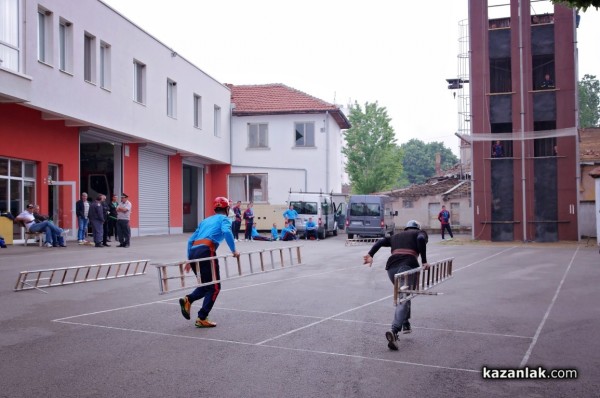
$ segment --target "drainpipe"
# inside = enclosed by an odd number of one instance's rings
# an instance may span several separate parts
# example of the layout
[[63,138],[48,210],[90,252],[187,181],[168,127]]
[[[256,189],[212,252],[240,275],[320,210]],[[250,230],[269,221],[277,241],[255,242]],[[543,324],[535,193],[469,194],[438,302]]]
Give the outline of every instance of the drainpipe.
[[326,175],[325,192],[329,192],[330,190],[329,173],[330,173],[329,166],[329,154],[330,150],[329,135],[329,113],[330,112],[326,111],[325,116],[325,121],[326,143],[326,155],[325,159],[326,165],[325,164]]
[[[580,190],[579,189],[581,181],[581,167],[579,163],[579,149],[580,151],[579,138],[579,87],[578,81],[579,75],[578,50],[577,45],[577,13],[573,12],[573,33],[574,43],[575,77],[575,121],[576,131],[575,142],[576,150],[575,154],[576,180],[575,190],[576,194],[576,203],[575,205],[576,209],[575,213],[577,221],[577,241],[581,242],[581,224],[579,221],[579,207],[581,196]],[[597,218],[599,213],[595,211],[596,216]],[[598,192],[598,188],[596,188],[596,192]]]
[[522,1],[519,0],[518,5],[519,44],[519,65],[520,71],[519,75],[520,79],[520,111],[521,133],[521,167],[522,189],[523,237],[523,242],[527,242],[527,217],[526,194],[525,156],[525,131],[524,127],[525,119],[524,89],[523,56],[522,10]]

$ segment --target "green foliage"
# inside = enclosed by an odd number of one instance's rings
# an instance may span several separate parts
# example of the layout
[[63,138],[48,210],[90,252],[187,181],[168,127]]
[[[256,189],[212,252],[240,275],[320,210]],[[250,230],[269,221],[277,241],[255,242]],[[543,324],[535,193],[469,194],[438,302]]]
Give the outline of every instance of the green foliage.
[[365,103],[364,110],[356,101],[349,111],[349,120],[352,126],[344,134],[346,145],[341,152],[347,157],[346,172],[348,173],[353,193],[358,194],[368,194],[390,189],[396,184],[402,173],[401,153],[396,143],[394,132],[385,107],[379,107],[377,103]]
[[600,0],[552,0],[552,3],[555,4],[562,5],[567,7],[581,9],[584,11],[589,7],[593,7],[597,9],[600,7]]
[[410,184],[418,184],[423,183],[429,178],[435,175],[435,159],[436,153],[440,153],[441,157],[441,170],[446,169],[456,164],[459,160],[452,152],[449,148],[444,147],[443,143],[439,142],[425,143],[417,139],[412,139],[406,143],[401,145],[403,156],[402,163],[405,176]]
[[596,76],[586,74],[578,84],[579,96],[579,127],[585,128],[588,127],[597,127],[600,117],[600,83],[596,78]]

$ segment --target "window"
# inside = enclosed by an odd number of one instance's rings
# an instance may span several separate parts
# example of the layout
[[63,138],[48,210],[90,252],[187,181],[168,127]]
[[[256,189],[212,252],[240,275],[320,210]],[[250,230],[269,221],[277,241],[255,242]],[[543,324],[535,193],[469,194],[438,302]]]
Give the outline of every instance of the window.
[[146,95],[146,65],[134,60],[134,90],[133,97],[136,102],[143,104],[145,103]]
[[101,42],[100,47],[100,87],[107,89],[110,89],[111,85],[111,46],[105,42]]
[[0,3],[0,27],[0,66],[15,71],[19,71],[19,56],[20,52],[19,43],[19,0],[2,0]]
[[315,147],[314,126],[314,122],[300,122],[295,124],[295,147]]
[[402,207],[405,208],[413,208],[413,201],[409,199],[404,199],[402,202]]
[[221,108],[215,104],[214,109],[214,134],[217,138],[221,136]]
[[231,198],[235,198],[244,202],[268,202],[268,174],[231,174],[229,177],[229,195]]
[[248,123],[248,148],[268,148],[268,124],[264,123],[254,124]]
[[202,97],[196,94],[195,93],[193,98],[194,114],[194,127],[202,129]]
[[96,83],[96,38],[88,33],[84,33],[84,80],[91,83]]
[[177,95],[177,83],[167,78],[167,114],[169,117],[176,118],[177,114],[176,113],[176,107],[177,103],[176,99]]
[[65,20],[61,19],[59,25],[59,70],[67,72],[72,72],[72,23]]
[[52,57],[52,19],[51,21],[52,12],[42,9],[38,9],[38,60],[44,63],[50,64]]

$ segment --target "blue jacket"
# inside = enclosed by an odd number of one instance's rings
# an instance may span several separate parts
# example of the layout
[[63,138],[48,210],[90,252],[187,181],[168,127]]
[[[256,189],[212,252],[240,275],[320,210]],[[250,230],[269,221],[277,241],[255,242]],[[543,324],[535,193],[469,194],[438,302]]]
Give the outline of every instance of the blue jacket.
[[226,215],[216,214],[207,218],[201,222],[196,230],[188,240],[188,246],[187,250],[189,259],[191,249],[196,246],[192,244],[197,240],[202,239],[210,239],[215,245],[215,250],[224,239],[232,252],[236,251],[236,249],[233,234],[231,229],[232,225],[231,220]]
[[285,227],[281,230],[280,239],[281,239],[285,236],[287,232],[293,232],[297,230],[292,226],[294,225],[287,225],[289,226]]
[[272,227],[271,232],[271,238],[275,240],[279,238],[279,233],[276,227]]
[[305,225],[305,229],[308,230],[313,230],[317,229],[317,226],[315,222],[313,221],[308,221]]
[[298,216],[298,214],[296,210],[292,209],[287,209],[287,210],[283,212],[283,217],[290,220],[295,220]]

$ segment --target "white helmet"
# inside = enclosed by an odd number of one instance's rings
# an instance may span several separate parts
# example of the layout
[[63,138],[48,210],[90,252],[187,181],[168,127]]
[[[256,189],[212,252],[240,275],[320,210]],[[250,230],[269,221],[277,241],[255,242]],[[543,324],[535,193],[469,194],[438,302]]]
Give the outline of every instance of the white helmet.
[[406,223],[405,230],[413,228],[414,229],[421,229],[421,226],[419,222],[415,220],[411,220]]

